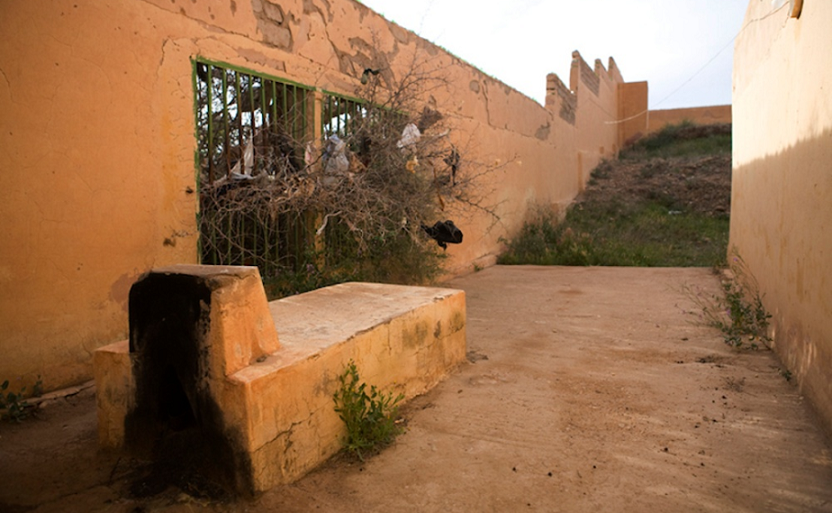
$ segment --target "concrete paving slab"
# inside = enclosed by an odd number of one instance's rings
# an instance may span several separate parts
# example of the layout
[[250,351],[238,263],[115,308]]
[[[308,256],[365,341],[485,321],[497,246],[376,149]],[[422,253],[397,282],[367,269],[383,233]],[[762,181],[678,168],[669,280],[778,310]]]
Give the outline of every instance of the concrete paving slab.
[[783,370],[771,351],[737,352],[726,346],[716,330],[696,325],[696,307],[682,289],[687,284],[717,294],[718,282],[708,269],[495,267],[449,282],[447,286],[467,292],[469,362],[427,394],[414,399],[406,406],[407,432],[381,454],[361,463],[337,457],[293,484],[272,489],[251,502],[226,502],[201,499],[173,490],[151,498],[131,499],[124,494],[130,471],[125,464],[96,451],[94,401],[83,393],[45,407],[40,419],[18,425],[0,424],[0,459],[4,475],[0,482],[0,511],[225,511],[451,512],[455,511],[638,512],[649,511],[702,512],[832,511],[832,447],[795,383],[785,380]]

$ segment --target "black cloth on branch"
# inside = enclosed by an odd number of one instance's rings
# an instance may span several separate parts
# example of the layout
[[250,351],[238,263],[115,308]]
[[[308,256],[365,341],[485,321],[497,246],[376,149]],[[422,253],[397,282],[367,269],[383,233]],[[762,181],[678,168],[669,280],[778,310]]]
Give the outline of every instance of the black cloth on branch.
[[455,244],[461,243],[463,239],[463,232],[450,220],[438,221],[431,228],[423,224],[420,226],[430,237],[437,241],[438,245],[444,249],[446,249],[448,243]]

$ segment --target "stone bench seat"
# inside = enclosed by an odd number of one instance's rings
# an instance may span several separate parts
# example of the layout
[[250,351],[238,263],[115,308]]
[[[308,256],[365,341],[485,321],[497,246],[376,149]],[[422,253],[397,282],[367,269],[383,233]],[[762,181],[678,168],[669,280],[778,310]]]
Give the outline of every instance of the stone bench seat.
[[[212,287],[210,306],[210,334],[206,335],[205,351],[217,357],[208,357],[204,372],[207,377],[195,387],[199,390],[208,390],[209,400],[219,411],[222,438],[229,441],[234,455],[232,468],[219,476],[240,492],[255,493],[298,478],[338,451],[346,431],[334,408],[333,395],[340,385],[338,378],[350,361],[355,361],[363,383],[410,398],[429,390],[465,358],[465,297],[462,291],[439,288],[402,286],[367,283],[345,283],[267,303],[256,268],[218,268],[211,266],[174,266],[154,273],[192,273]],[[137,349],[131,354],[129,341],[122,341],[97,350],[94,359],[96,378],[100,445],[118,450],[132,447],[130,423],[140,409],[136,407]],[[196,412],[193,430],[202,427],[201,407],[192,407]],[[279,342],[267,339],[276,325]],[[185,387],[187,397],[199,394]],[[214,279],[210,273],[221,273],[220,279]]]

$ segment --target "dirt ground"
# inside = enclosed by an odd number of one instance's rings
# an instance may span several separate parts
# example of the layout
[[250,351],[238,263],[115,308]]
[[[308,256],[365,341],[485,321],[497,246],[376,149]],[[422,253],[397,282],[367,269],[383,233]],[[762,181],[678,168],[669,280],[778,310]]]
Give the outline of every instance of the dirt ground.
[[591,202],[608,205],[612,204],[629,205],[645,201],[658,201],[670,209],[682,212],[688,211],[715,216],[728,216],[730,212],[732,160],[731,154],[721,155],[703,155],[672,157],[632,158],[603,162],[593,173],[593,178],[582,195],[576,199],[576,205],[586,202]]
[[736,352],[724,345],[718,332],[695,324],[695,306],[680,289],[686,284],[716,293],[718,282],[708,269],[585,268],[496,266],[448,283],[467,292],[469,361],[429,393],[411,401],[404,410],[408,431],[381,454],[360,464],[337,456],[293,485],[278,487],[252,500],[204,499],[173,488],[147,498],[130,498],[129,488],[136,471],[134,464],[96,450],[94,392],[91,388],[45,405],[37,418],[18,425],[0,423],[0,512],[303,512],[313,511],[482,512],[489,511],[616,512],[791,512],[832,511],[832,447],[795,384],[787,380],[771,351]]

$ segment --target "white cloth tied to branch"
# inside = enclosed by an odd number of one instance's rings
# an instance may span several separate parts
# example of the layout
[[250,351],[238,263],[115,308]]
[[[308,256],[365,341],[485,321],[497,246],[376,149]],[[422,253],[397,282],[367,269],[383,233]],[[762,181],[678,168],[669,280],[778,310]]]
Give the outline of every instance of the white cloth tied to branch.
[[405,127],[403,131],[401,139],[397,143],[397,147],[403,150],[408,149],[412,146],[418,143],[421,137],[421,134],[417,126],[412,123],[408,123]]
[[337,135],[333,135],[328,139],[326,149],[324,155],[325,160],[324,171],[327,174],[343,174],[347,172],[350,166],[349,159],[346,153],[346,144]]
[[[243,154],[243,159],[235,164],[231,171],[232,178],[235,175],[242,175],[251,176],[254,165],[254,155],[253,138],[249,138],[249,139],[245,146]],[[241,174],[241,163],[244,165],[243,169]]]

